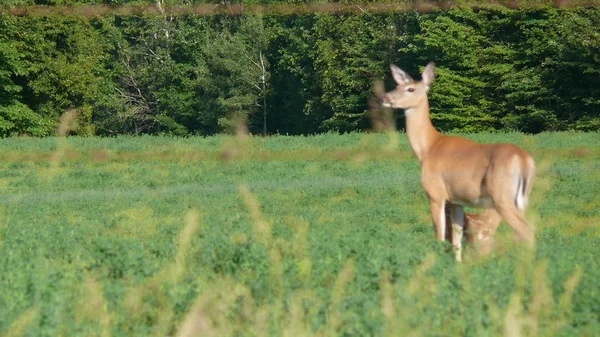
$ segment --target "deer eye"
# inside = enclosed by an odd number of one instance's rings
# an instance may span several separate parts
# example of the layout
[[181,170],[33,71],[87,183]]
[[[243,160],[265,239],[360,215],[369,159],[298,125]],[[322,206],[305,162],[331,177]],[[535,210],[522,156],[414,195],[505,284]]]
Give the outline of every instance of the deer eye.
[[412,93],[413,91],[414,93],[415,89],[416,88],[411,87],[407,88],[407,91]]

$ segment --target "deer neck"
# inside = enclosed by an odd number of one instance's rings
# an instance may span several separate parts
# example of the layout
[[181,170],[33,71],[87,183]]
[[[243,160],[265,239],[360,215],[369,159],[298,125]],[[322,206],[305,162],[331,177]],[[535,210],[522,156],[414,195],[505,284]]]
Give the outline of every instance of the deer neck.
[[429,104],[427,99],[424,99],[420,104],[413,108],[405,110],[406,122],[406,131],[411,148],[421,163],[427,155],[431,147],[441,135],[432,125],[429,113]]

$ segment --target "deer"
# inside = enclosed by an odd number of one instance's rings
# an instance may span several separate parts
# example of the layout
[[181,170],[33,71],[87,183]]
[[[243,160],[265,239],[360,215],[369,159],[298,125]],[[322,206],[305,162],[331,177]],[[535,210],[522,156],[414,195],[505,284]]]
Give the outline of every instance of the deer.
[[[494,242],[494,239],[491,232],[495,230],[502,220],[498,213],[489,209],[480,213],[464,213],[464,229],[463,231],[467,242],[475,246],[483,256],[490,254]],[[445,239],[451,242],[452,224],[449,208],[447,204],[445,213],[446,217],[446,232]]]
[[393,64],[389,66],[397,88],[383,94],[381,98],[383,107],[395,109],[403,109],[406,123],[406,133],[410,147],[420,163],[421,171],[421,184],[429,200],[430,210],[434,225],[436,238],[443,242],[447,236],[446,221],[450,220],[451,235],[449,235],[457,263],[462,261],[462,240],[465,227],[465,218],[464,207],[484,208],[488,218],[494,221],[483,221],[489,236],[493,236],[502,219],[510,225],[519,240],[523,240],[532,248],[535,242],[534,228],[525,218],[524,214],[535,178],[536,170],[534,161],[531,155],[516,145],[508,143],[483,144],[460,136],[442,134],[436,130],[431,121],[428,93],[435,76],[435,64],[430,61],[422,72],[420,81],[416,81],[407,73]]

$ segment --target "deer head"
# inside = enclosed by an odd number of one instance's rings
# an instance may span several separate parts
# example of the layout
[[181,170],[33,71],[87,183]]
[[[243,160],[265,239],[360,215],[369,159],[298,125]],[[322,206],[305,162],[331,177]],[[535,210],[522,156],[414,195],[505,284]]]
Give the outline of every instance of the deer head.
[[383,95],[382,104],[385,107],[404,109],[406,115],[412,109],[422,104],[427,97],[427,93],[435,75],[435,66],[433,62],[430,62],[423,71],[421,81],[416,81],[403,70],[392,64],[390,66],[393,77],[398,86],[395,89]]

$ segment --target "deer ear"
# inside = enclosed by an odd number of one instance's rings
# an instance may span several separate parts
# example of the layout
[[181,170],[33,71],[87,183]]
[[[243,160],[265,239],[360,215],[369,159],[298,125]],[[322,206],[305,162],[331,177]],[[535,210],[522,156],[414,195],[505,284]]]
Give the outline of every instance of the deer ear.
[[433,81],[435,76],[435,65],[433,62],[429,62],[431,63],[428,63],[422,74],[422,82],[429,88]]
[[405,72],[403,70],[392,64],[391,63],[390,67],[392,74],[393,77],[397,84],[406,84],[414,80]]

